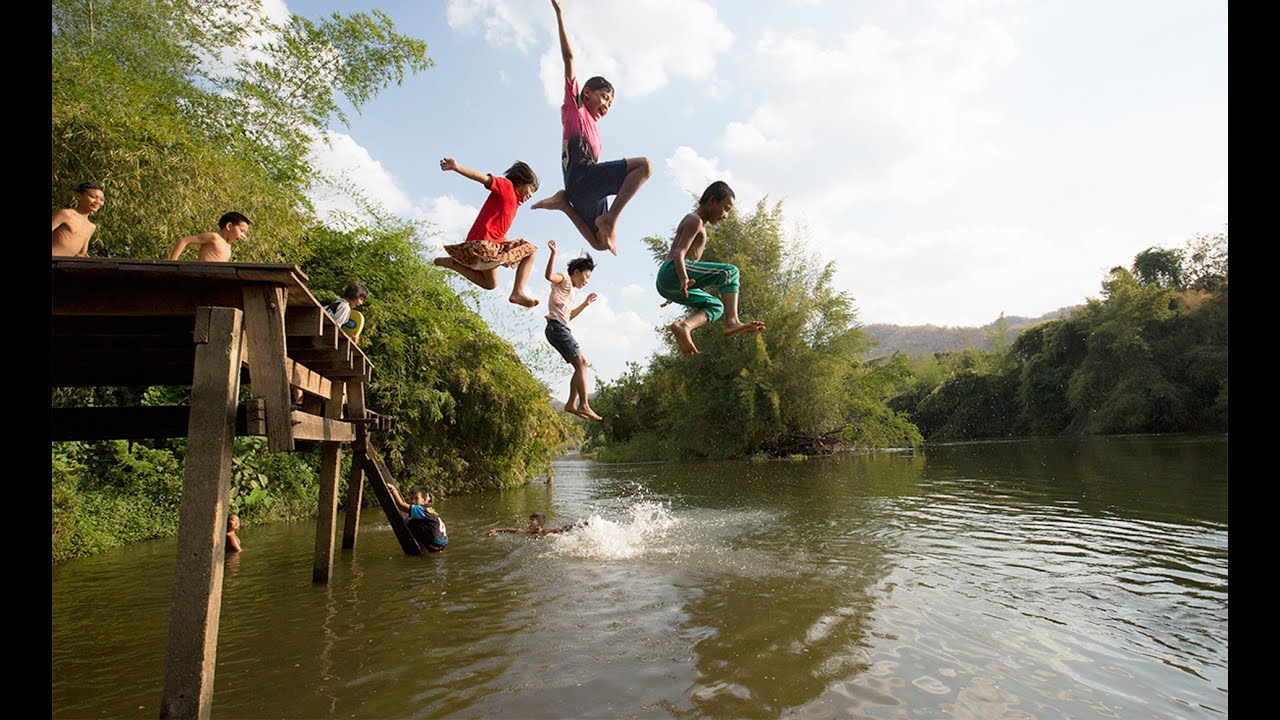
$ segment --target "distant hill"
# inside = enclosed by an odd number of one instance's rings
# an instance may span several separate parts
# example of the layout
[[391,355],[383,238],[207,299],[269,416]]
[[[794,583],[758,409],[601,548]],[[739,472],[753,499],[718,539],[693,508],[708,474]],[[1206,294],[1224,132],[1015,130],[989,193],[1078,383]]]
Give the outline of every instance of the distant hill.
[[[929,325],[905,326],[886,324],[875,324],[862,326],[878,343],[868,354],[868,359],[899,352],[915,356],[973,348],[983,350],[989,349],[988,331],[995,329],[999,319],[981,327],[953,327]],[[1021,332],[1037,324],[1062,317],[1073,311],[1077,307],[1065,307],[1035,318],[1015,316],[1005,316],[1008,339],[1013,340]]]

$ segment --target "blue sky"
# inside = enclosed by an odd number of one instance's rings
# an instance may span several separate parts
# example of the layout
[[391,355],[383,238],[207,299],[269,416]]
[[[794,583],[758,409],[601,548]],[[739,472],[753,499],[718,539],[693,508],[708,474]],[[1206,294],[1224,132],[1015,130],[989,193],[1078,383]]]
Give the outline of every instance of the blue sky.
[[[1227,2],[1214,1],[985,0],[563,0],[580,80],[601,73],[615,84],[615,102],[600,124],[604,159],[647,156],[655,172],[620,217],[618,258],[596,252],[597,268],[587,289],[601,297],[573,325],[595,380],[608,381],[663,346],[654,328],[677,317],[677,308],[661,309],[652,283],[656,269],[640,238],[668,236],[708,181],[726,179],[747,207],[762,197],[782,201],[792,236],[838,266],[837,285],[853,297],[861,323],[982,325],[1002,314],[1034,316],[1096,296],[1107,270],[1153,245],[1180,247],[1192,234],[1223,232],[1227,222]],[[433,245],[460,242],[486,196],[483,187],[438,167],[445,155],[477,170],[500,173],[516,159],[530,163],[542,180],[535,201],[559,189],[561,66],[550,0],[395,2],[269,0],[271,14],[385,11],[401,32],[425,39],[436,66],[388,89],[332,134],[332,146],[318,150],[319,166],[343,174],[395,213],[431,222]],[[503,272],[503,287],[478,299],[476,306],[562,400],[567,393],[568,368],[542,339],[543,309],[527,310],[504,303],[513,275]],[[563,215],[525,206],[509,233],[542,247],[555,238],[563,261],[588,248]],[[528,292],[546,302],[543,250]]]

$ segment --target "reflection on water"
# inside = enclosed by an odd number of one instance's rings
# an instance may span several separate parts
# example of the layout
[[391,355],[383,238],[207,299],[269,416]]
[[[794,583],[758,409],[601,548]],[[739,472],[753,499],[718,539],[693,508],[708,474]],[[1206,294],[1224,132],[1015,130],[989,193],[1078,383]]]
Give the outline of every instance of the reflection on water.
[[[214,717],[701,718],[1175,718],[1227,715],[1227,438],[1135,437],[1066,441],[1031,441],[938,446],[925,452],[860,455],[804,462],[601,465],[573,459],[559,463],[555,483],[439,501],[453,543],[443,555],[404,557],[388,527],[367,511],[357,549],[339,554],[329,585],[310,584],[314,524],[245,528],[245,552],[227,562],[214,700]],[[156,717],[162,679],[174,542],[142,544],[53,568],[53,717]],[[482,535],[488,527],[522,525],[530,512],[544,512],[549,525],[586,521],[572,532],[541,538]]]

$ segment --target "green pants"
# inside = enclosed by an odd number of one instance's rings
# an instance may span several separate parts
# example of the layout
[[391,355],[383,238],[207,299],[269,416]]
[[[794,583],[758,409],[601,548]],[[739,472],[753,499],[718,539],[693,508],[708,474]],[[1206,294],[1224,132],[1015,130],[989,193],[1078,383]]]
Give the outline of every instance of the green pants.
[[656,287],[661,296],[676,303],[703,311],[708,316],[708,322],[713,322],[724,314],[724,306],[720,299],[707,292],[704,288],[712,288],[722,293],[739,291],[739,269],[732,264],[702,262],[685,262],[687,276],[696,282],[689,288],[687,298],[682,294],[678,275],[675,269],[674,261],[668,259],[660,267],[657,274]]

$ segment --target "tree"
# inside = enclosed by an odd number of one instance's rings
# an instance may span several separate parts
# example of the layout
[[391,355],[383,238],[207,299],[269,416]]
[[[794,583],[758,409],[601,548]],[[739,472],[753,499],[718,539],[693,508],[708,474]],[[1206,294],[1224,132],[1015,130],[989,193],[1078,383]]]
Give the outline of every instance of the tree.
[[[713,323],[694,335],[701,354],[681,356],[666,328],[657,329],[667,347],[642,370],[636,365],[622,378],[602,388],[593,401],[607,421],[589,428],[588,446],[601,457],[731,457],[763,452],[778,455],[827,452],[854,444],[866,446],[905,446],[920,442],[914,426],[885,403],[907,379],[903,364],[893,360],[870,364],[860,359],[872,342],[858,326],[851,297],[833,287],[835,264],[821,261],[800,238],[785,234],[781,204],[761,200],[749,215],[736,210],[713,228],[703,260],[736,264],[741,275],[740,313],[744,319],[760,319],[769,327],[765,333],[724,338]],[[655,260],[665,259],[669,241],[663,238],[646,238]]]
[[1132,273],[1143,285],[1152,285],[1163,288],[1180,289],[1184,288],[1183,254],[1180,250],[1152,247],[1138,254],[1133,261]]
[[1028,330],[1018,337],[1012,350],[1019,366],[1017,431],[1032,435],[1054,435],[1065,432],[1071,425],[1074,414],[1067,394],[1071,379],[1087,353],[1086,341],[1087,333],[1078,321],[1069,318],[1052,321]]
[[1228,277],[1228,242],[1226,230],[1212,235],[1196,234],[1187,243],[1186,255],[1188,262],[1186,274],[1189,288],[1206,292],[1226,292]]
[[53,4],[52,83],[52,207],[62,207],[72,188],[89,179],[104,183],[107,202],[91,254],[163,259],[176,238],[213,229],[222,212],[240,211],[252,220],[252,237],[235,251],[239,260],[300,262],[307,254],[305,235],[311,223],[310,189],[324,179],[311,163],[309,149],[332,119],[342,120],[339,99],[358,109],[382,88],[430,65],[424,42],[397,34],[381,13],[334,16],[318,23],[295,17],[281,26],[267,20],[257,0],[55,0]]

